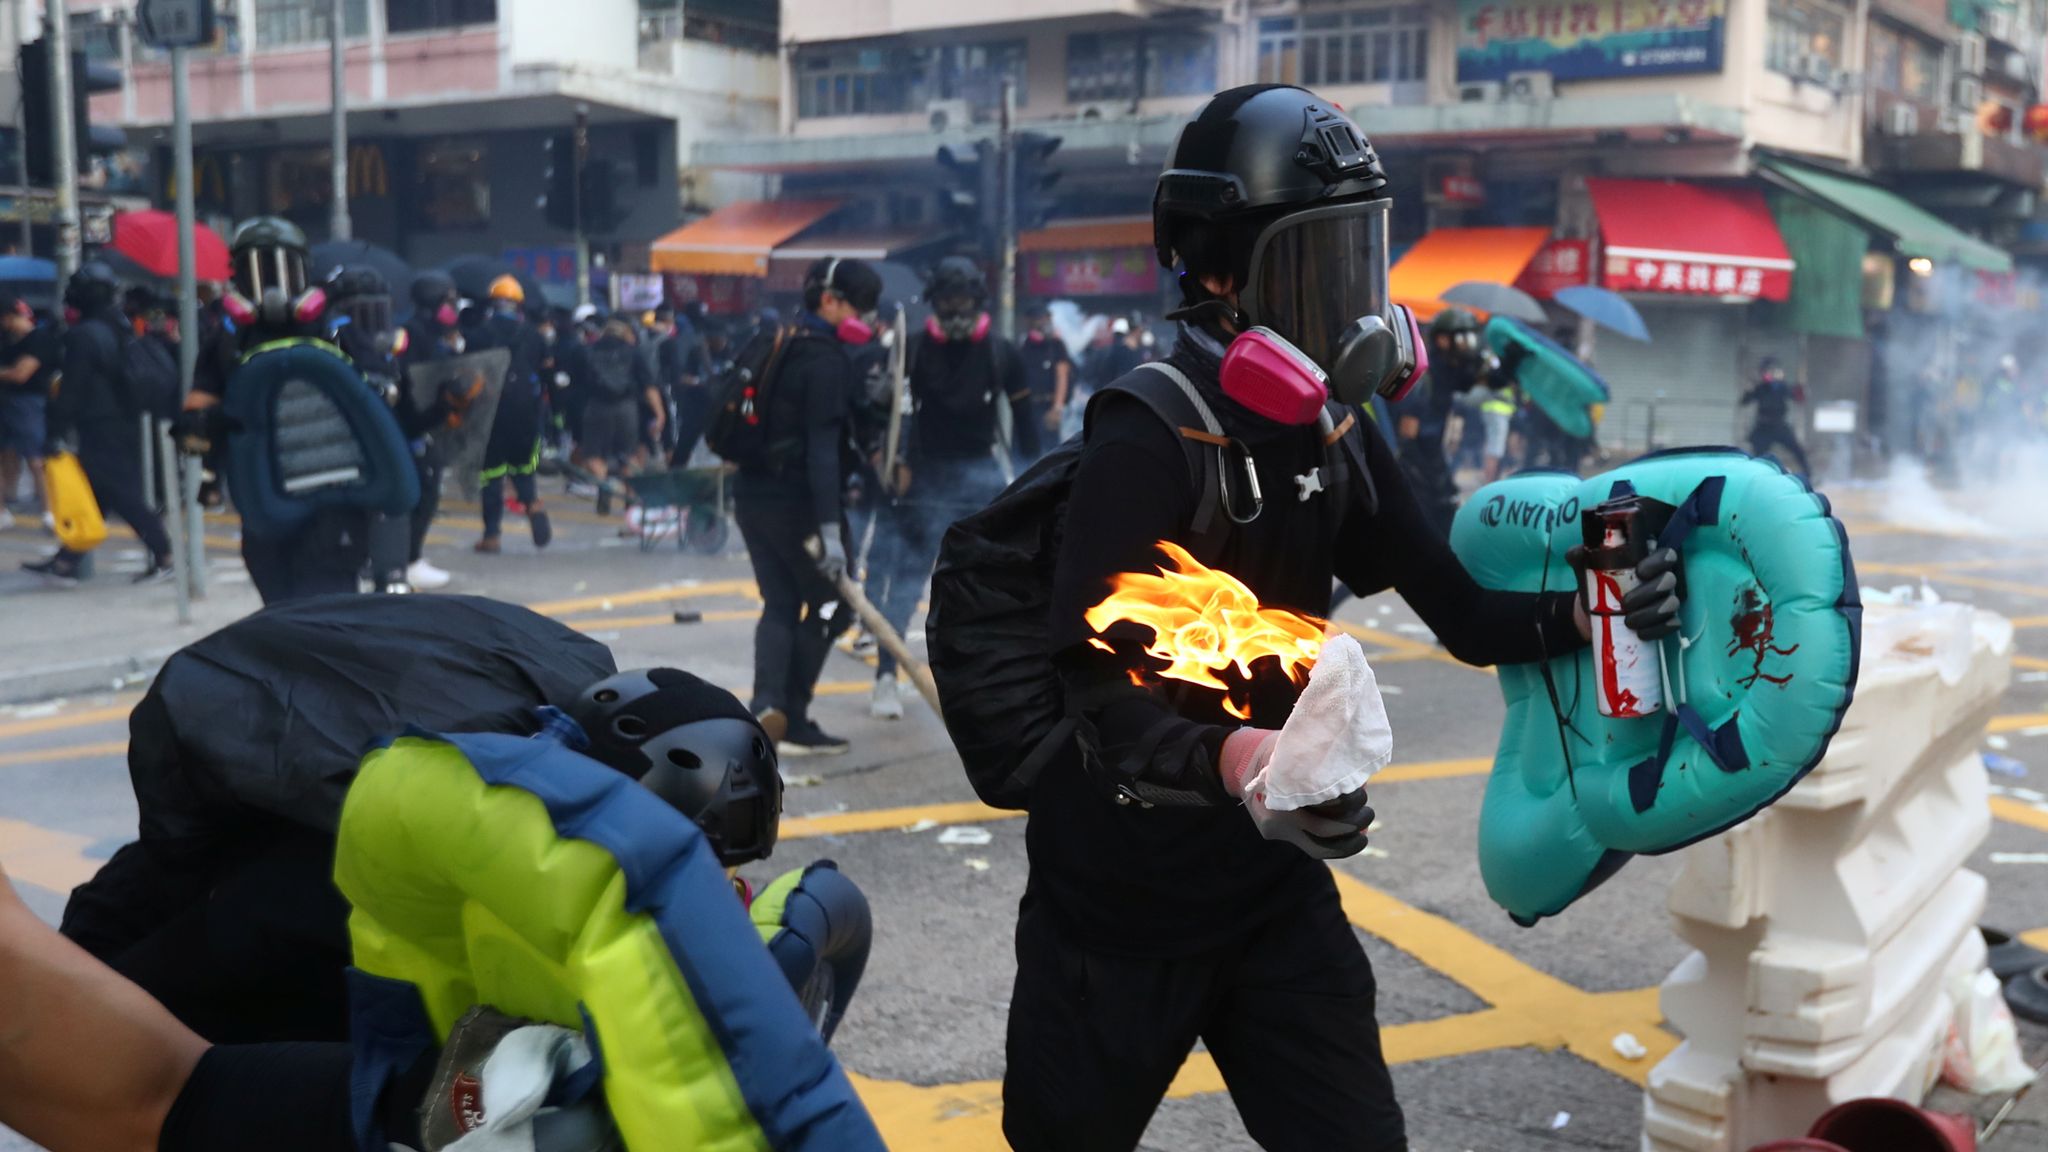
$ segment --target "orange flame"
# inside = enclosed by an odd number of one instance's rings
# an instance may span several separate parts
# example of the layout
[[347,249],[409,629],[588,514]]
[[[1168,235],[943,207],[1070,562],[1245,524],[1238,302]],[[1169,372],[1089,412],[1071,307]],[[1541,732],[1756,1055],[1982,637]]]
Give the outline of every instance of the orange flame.
[[[1111,595],[1084,615],[1088,625],[1099,633],[1125,620],[1152,629],[1154,636],[1145,653],[1168,664],[1156,675],[1229,692],[1232,688],[1216,675],[1233,666],[1248,679],[1252,662],[1268,656],[1278,659],[1285,675],[1302,683],[1320,652],[1324,632],[1320,622],[1282,610],[1261,608],[1253,592],[1229,573],[1205,567],[1180,546],[1164,540],[1158,544],[1174,567],[1156,574],[1126,573],[1117,575]],[[1249,712],[1239,701],[1226,699],[1225,710],[1243,720]]]

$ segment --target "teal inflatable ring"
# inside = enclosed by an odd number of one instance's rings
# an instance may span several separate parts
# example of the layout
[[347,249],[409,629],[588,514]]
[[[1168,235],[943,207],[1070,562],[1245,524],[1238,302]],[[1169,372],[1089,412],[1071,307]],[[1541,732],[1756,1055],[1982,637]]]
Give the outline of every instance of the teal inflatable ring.
[[1588,648],[1541,663],[1500,668],[1506,717],[1480,820],[1480,867],[1490,895],[1522,924],[1555,914],[1605,879],[1633,855],[1666,853],[1739,824],[1783,795],[1821,760],[1853,696],[1859,658],[1861,607],[1847,536],[1825,499],[1774,463],[1728,448],[1657,453],[1588,480],[1560,473],[1527,472],[1482,488],[1458,513],[1452,546],[1477,581],[1488,588],[1528,592],[1573,590],[1576,581],[1566,551],[1581,541],[1580,512],[1628,491],[1677,508],[1659,543],[1678,547],[1684,559],[1683,642],[1663,642],[1669,669],[1664,710],[1643,718],[1607,718],[1594,707],[1594,656]]

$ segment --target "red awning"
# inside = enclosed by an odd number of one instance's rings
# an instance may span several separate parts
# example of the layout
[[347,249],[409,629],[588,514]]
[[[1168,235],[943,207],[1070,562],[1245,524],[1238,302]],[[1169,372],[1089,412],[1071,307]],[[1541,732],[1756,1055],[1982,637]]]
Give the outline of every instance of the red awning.
[[1754,188],[1722,187],[1675,181],[1588,178],[1587,183],[1604,240],[1600,283],[1617,291],[1783,301],[1789,296],[1793,263],[1762,193]]

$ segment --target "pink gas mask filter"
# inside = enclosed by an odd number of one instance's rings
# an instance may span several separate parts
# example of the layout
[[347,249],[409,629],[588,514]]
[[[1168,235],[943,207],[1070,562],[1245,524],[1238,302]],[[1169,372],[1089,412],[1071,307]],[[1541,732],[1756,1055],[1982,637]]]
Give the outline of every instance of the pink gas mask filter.
[[1271,329],[1256,325],[1233,339],[1222,360],[1220,376],[1223,391],[1232,400],[1264,418],[1288,425],[1305,425],[1315,422],[1329,397],[1328,376],[1313,360]]
[[864,345],[873,340],[875,333],[873,326],[858,316],[850,316],[838,323],[835,329],[836,338],[843,343],[854,345]]

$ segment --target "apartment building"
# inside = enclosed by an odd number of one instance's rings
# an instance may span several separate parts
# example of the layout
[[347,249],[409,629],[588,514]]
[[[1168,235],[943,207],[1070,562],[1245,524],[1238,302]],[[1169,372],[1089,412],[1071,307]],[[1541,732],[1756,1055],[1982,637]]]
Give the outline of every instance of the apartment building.
[[1872,411],[1869,322],[1984,289],[1979,278],[2009,276],[2008,249],[2032,238],[2044,153],[2024,132],[2038,95],[2042,48],[2039,1],[1923,0],[1255,0],[1229,4],[1144,0],[1043,0],[1025,5],[962,5],[933,0],[783,0],[778,131],[699,142],[697,166],[773,177],[786,210],[748,208],[743,236],[707,219],[664,244],[657,265],[708,275],[704,290],[736,303],[789,286],[797,263],[777,257],[778,245],[916,259],[950,241],[938,147],[966,150],[993,132],[1003,79],[1015,81],[1020,127],[1060,137],[1057,220],[1021,238],[1020,289],[1026,297],[1072,297],[1093,308],[1161,310],[1173,297],[1150,254],[1149,189],[1183,118],[1215,89],[1252,81],[1301,83],[1349,109],[1381,149],[1393,179],[1397,291],[1427,310],[1441,291],[1466,278],[1516,282],[1539,295],[1589,279],[1630,294],[1657,336],[1648,346],[1606,338],[1585,341],[1615,388],[1606,433],[1618,446],[1733,436],[1737,383],[1767,353],[1806,363],[1815,393],[1856,399]]
[[[609,167],[619,212],[617,226],[591,236],[596,250],[628,265],[643,261],[646,243],[726,195],[717,179],[687,170],[692,146],[716,135],[773,132],[780,84],[773,5],[737,0],[346,0],[344,25],[350,137],[349,194],[354,233],[425,266],[474,251],[505,254],[553,283],[573,280],[573,235],[548,219],[541,206],[549,167],[582,110],[589,117],[589,156]],[[195,145],[195,193],[202,216],[222,222],[265,213],[292,218],[317,239],[325,236],[329,211],[329,0],[220,0],[224,39],[218,51],[195,53],[191,66]],[[125,87],[94,99],[95,117],[128,126],[154,199],[169,202],[171,83],[168,57],[145,47],[134,33],[130,1],[72,2],[82,41],[125,66]]]

